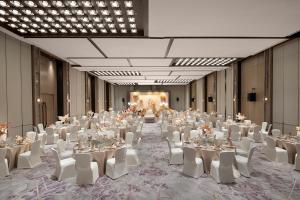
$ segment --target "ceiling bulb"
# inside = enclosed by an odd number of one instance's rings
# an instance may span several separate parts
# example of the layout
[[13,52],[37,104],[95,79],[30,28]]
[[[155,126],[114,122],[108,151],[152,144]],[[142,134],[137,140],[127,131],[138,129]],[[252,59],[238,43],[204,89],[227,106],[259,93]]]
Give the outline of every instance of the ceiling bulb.
[[0,10],[0,15],[7,15],[6,11],[4,10]]
[[20,26],[24,28],[29,28],[28,25],[22,23]]
[[23,7],[23,5],[18,1],[10,1],[11,3],[12,4],[16,7]]
[[83,10],[75,10],[75,13],[78,15],[84,15],[84,14]]
[[70,29],[71,33],[77,33],[76,29]]
[[59,13],[57,11],[52,9],[53,10],[49,10],[48,12],[53,15],[59,15]]
[[55,18],[60,22],[65,22],[66,21],[65,18],[61,17],[59,17]]
[[46,23],[42,23],[41,25],[46,28],[50,28],[50,25]]
[[39,25],[35,24],[37,23],[32,23],[31,26],[35,28],[39,28]]
[[101,29],[102,34],[103,33],[107,33],[107,30],[105,29]]
[[102,24],[98,24],[96,25],[100,28],[103,28],[105,26]]
[[97,30],[95,29],[91,29],[89,30],[93,33],[97,33]]
[[127,30],[125,29],[121,29],[122,34],[123,33],[127,33]]
[[49,3],[46,1],[39,1],[39,4],[43,7],[51,7]]
[[82,24],[73,24],[78,28],[82,28],[83,27]]
[[3,7],[9,7],[9,5],[4,1],[0,1],[0,6]]
[[117,30],[115,29],[111,29],[112,34],[113,33],[117,33]]
[[117,22],[124,22],[124,18],[122,17],[118,17],[116,18]]
[[77,19],[74,17],[72,17],[68,19],[72,22],[77,22]]
[[90,24],[84,24],[89,28],[93,28],[93,24],[89,23]]
[[114,10],[114,14],[117,15],[122,15],[122,14],[121,10]]
[[21,14],[18,10],[14,9],[10,10],[9,11],[14,15],[21,15]]
[[132,1],[124,1],[125,7],[129,8],[133,7],[133,5]]
[[87,33],[86,29],[81,29],[79,30],[83,33]]
[[83,6],[86,7],[92,7],[92,5],[90,1],[82,1]]
[[136,28],[136,24],[130,24],[130,28]]
[[27,17],[22,17],[21,19],[26,22],[30,22],[31,20]]
[[32,33],[36,33],[37,31],[34,29],[29,29],[28,31]]
[[9,24],[7,25],[13,28],[17,28],[18,27],[14,24]]
[[106,15],[105,16],[109,15],[109,11],[107,10],[101,10],[102,15]]
[[96,10],[90,10],[88,11],[90,15],[97,15],[97,14]]
[[0,18],[0,22],[7,22],[7,20],[5,18],[1,17]]
[[132,34],[133,33],[137,33],[137,29],[131,29]]
[[35,15],[30,11],[32,10],[27,9],[23,9],[25,10],[21,10],[27,15]]
[[38,22],[41,22],[42,21],[40,17],[33,17],[32,19]]
[[119,5],[118,1],[110,1],[111,6],[115,8],[118,7],[119,7]]
[[111,28],[115,28],[115,24],[108,24],[108,27]]
[[56,28],[61,28],[61,25],[57,23],[56,23],[52,25]]
[[63,13],[61,14],[68,15],[72,15],[71,11],[66,9],[61,11]]
[[49,22],[54,22],[54,19],[51,17],[45,17],[45,20]]
[[72,27],[71,24],[67,23],[65,25],[65,23],[61,25],[65,26],[67,28],[71,28]]
[[60,29],[58,30],[62,33],[67,33],[67,30],[65,29]]
[[63,2],[61,1],[53,1],[53,5],[57,7],[64,7]]
[[54,29],[50,29],[48,30],[52,33],[56,33],[58,32]]
[[35,13],[38,13],[40,15],[46,15],[46,12],[45,14],[44,10],[39,9],[35,11],[37,12]]
[[71,7],[78,7],[78,5],[76,1],[67,1],[68,5]]
[[38,30],[42,33],[46,33],[48,32],[44,29],[40,29]]
[[86,17],[84,17],[80,19],[84,22],[89,22],[89,19]]
[[37,7],[37,5],[32,1],[25,1],[25,5],[26,4],[30,7]]
[[127,10],[127,15],[131,15],[130,16],[134,15],[134,11],[132,10]]
[[128,21],[132,23],[133,22],[135,22],[135,18],[134,17],[130,17],[129,16]]
[[105,21],[108,22],[112,22],[112,17],[105,17]]
[[19,22],[19,20],[15,17],[10,17],[9,19],[14,22]]
[[18,29],[18,31],[22,33],[25,33],[28,32],[23,29]]
[[95,22],[100,22],[101,21],[100,17],[95,17],[93,18]]
[[124,23],[120,23],[122,24],[119,24],[120,29],[121,28],[125,28],[126,25]]
[[103,1],[98,1],[96,2],[98,6],[102,8],[105,7],[106,7],[106,3]]

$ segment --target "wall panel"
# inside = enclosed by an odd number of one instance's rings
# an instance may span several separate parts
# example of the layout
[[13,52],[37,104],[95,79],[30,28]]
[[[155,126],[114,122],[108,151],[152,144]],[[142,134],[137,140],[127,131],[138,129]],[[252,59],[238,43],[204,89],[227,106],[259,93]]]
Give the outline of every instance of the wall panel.
[[6,83],[7,79],[6,74],[6,43],[5,34],[4,34],[0,32],[0,122],[7,122],[7,92],[6,87],[7,87]]
[[218,114],[226,115],[225,114],[226,99],[225,90],[225,70],[222,70],[217,72],[217,99],[216,97],[217,103],[217,110]]
[[204,78],[202,78],[196,81],[196,104],[197,110],[201,111],[199,112],[204,112],[205,110],[205,82]]
[[225,83],[226,81],[226,91],[225,93],[226,103],[225,107],[226,111],[226,116],[233,116],[233,70],[230,66],[230,68],[226,69],[226,78]]
[[73,116],[80,116],[85,114],[85,72],[81,72],[75,69],[71,68],[70,69],[70,115]]

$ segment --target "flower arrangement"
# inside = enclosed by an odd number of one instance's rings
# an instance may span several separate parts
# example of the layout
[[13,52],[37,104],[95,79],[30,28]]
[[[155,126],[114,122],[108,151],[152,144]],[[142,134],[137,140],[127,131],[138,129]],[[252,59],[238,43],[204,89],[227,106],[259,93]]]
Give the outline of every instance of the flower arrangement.
[[239,121],[243,121],[247,118],[245,116],[240,113],[236,114],[236,120]]
[[8,125],[5,123],[0,123],[0,136],[8,134],[7,133]]
[[63,116],[59,116],[59,120],[63,123],[61,124],[70,124],[71,119],[70,118],[68,113],[67,115]]
[[87,113],[87,117],[90,118],[92,118],[94,114],[94,112],[92,111],[88,111]]
[[15,143],[19,145],[23,143],[24,140],[23,137],[22,137],[18,135],[17,135],[15,139]]
[[202,131],[204,135],[212,134],[211,133],[211,129],[208,124],[205,124],[201,126]]

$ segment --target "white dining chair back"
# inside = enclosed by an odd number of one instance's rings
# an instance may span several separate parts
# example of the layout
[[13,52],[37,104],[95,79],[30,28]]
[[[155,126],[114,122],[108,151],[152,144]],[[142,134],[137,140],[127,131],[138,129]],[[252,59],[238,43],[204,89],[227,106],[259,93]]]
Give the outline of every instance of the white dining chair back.
[[300,171],[300,143],[296,143],[296,152],[297,152],[295,156],[295,170]]
[[61,158],[58,152],[53,148],[51,148],[51,150],[55,159],[56,165],[55,170],[53,176],[57,178],[59,182],[60,181],[63,180],[67,178],[73,177],[76,175],[75,166],[75,160],[72,158],[61,159]]
[[37,125],[39,133],[43,132],[44,130],[45,132],[43,124],[41,123],[40,123]]
[[272,132],[272,136],[275,137],[280,137],[281,135],[281,131],[278,129],[273,129]]
[[127,132],[125,136],[125,143],[127,147],[132,147],[133,144],[134,134],[133,132]]
[[240,129],[238,125],[232,124],[234,125],[230,125],[230,129],[231,139],[234,141],[239,141],[240,139]]
[[33,142],[36,140],[36,132],[32,131],[28,131],[27,133],[26,131],[26,138]]
[[8,162],[6,158],[7,149],[5,148],[0,148],[0,178],[2,178],[9,175]]
[[127,148],[125,147],[118,149],[115,154],[116,164],[116,165],[121,164],[125,164],[126,162],[126,154]]
[[91,162],[92,159],[90,154],[88,153],[77,153],[79,154],[75,154],[75,160],[76,160],[75,164],[75,168],[77,173],[76,179],[76,183],[79,185],[94,184],[99,176],[97,162]]
[[41,150],[40,148],[41,142],[39,139],[31,144],[31,150],[27,152],[25,152],[21,154],[19,154],[18,159],[18,163],[17,161],[18,167],[19,168],[32,168],[40,164],[41,163],[40,154]]

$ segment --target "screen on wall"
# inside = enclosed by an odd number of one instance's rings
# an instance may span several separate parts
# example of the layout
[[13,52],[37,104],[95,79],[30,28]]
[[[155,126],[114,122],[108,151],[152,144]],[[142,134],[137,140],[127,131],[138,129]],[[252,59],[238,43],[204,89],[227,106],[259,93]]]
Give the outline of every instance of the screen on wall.
[[152,109],[154,112],[154,110],[158,110],[162,107],[169,107],[169,93],[167,92],[130,92],[130,105],[132,105],[136,106],[138,110],[140,110],[147,109],[145,110]]

